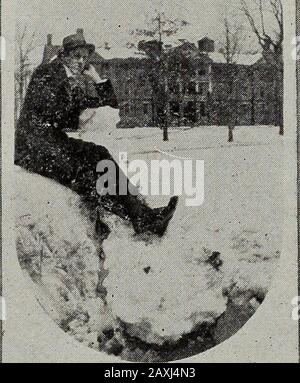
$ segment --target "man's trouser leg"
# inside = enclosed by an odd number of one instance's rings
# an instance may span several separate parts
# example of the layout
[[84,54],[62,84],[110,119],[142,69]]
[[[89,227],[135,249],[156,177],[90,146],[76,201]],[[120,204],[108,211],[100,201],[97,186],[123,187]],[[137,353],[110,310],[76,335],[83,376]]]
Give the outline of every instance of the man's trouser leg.
[[[24,155],[17,154],[17,159],[16,164],[41,175],[50,178],[71,189],[81,196],[84,202],[88,204],[91,209],[96,209],[101,203],[104,207],[108,204],[112,205],[116,214],[126,215],[133,220],[144,212],[152,210],[139,198],[129,192],[135,188],[129,183],[129,181],[109,152],[105,147],[97,145],[77,139],[69,138],[65,135],[61,140],[48,140],[41,137],[37,140],[35,136],[27,141],[31,143],[29,148],[21,147],[20,149]],[[100,196],[97,191],[96,186],[101,173],[97,173],[97,166],[99,162],[105,160],[110,160],[114,164],[116,171],[116,195],[110,195]],[[127,185],[127,194],[120,196],[119,191],[120,183],[121,177],[123,185]],[[38,145],[32,145],[36,141]]]

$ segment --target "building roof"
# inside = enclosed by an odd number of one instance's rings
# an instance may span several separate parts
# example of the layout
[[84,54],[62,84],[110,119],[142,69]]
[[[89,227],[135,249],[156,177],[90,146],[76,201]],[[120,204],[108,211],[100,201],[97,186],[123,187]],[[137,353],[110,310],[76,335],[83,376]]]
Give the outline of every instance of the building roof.
[[[129,49],[125,47],[116,48],[112,48],[108,50],[104,48],[98,48],[97,51],[101,57],[107,60],[119,58],[120,59],[135,58],[137,59],[146,57],[142,52],[138,52],[138,50],[133,48]],[[239,54],[235,56],[233,63],[240,65],[248,65],[250,66],[256,63],[263,58],[261,53],[256,54]],[[191,50],[194,54],[198,51],[195,45],[191,43],[187,42],[182,42],[174,46],[168,50]],[[218,63],[226,63],[226,60],[223,54],[218,52],[213,52],[206,54],[213,62]],[[203,56],[203,53],[200,54]]]
[[102,58],[107,60],[120,58],[118,59],[137,58],[144,58],[144,56],[141,52],[140,54],[137,49],[124,47],[111,47],[110,49],[102,48],[96,48],[97,52]]
[[[242,65],[246,65],[250,66],[253,65],[263,58],[261,53],[256,53],[258,54],[237,54],[234,58],[233,63],[235,64]],[[209,58],[211,58],[213,62],[218,63],[222,63],[226,64],[226,60],[223,54],[218,52],[210,52],[212,53],[208,53]]]
[[[122,59],[127,59],[132,58],[137,59],[141,59],[145,58],[145,54],[134,47],[130,48],[125,46],[117,47],[111,47],[108,45],[104,47],[97,47],[95,52],[92,57],[92,62],[99,65],[103,60]],[[174,36],[170,36],[167,46],[169,51],[178,52],[176,51],[190,52],[190,56],[195,58],[199,56],[199,51],[195,44],[183,39],[179,39]],[[254,65],[262,59],[262,53],[256,54],[239,54],[235,56],[234,61],[235,64],[244,65]],[[61,45],[46,45],[44,49],[43,64],[48,62],[60,52]],[[218,52],[211,52],[209,53],[201,53],[201,57],[206,56],[215,63],[225,64],[226,60],[223,54]],[[207,40],[214,41],[205,36],[199,41]]]

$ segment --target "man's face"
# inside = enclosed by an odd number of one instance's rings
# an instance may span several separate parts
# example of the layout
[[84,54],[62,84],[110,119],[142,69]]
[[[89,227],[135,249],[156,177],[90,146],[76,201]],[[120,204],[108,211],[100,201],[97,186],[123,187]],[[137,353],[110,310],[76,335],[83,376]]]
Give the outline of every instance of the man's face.
[[88,49],[84,48],[77,48],[75,49],[70,51],[68,55],[66,56],[65,57],[65,63],[74,75],[77,75],[82,73],[88,61],[89,56],[89,52]]

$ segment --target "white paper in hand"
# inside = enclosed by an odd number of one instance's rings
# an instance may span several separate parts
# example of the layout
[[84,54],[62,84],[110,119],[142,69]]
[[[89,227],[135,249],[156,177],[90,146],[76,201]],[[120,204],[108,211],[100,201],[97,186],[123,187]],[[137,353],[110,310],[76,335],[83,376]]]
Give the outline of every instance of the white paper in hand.
[[99,131],[107,134],[115,130],[118,122],[120,121],[119,114],[119,109],[115,109],[109,106],[102,107],[93,109],[88,109],[83,112],[80,117],[80,128],[79,132],[84,133]]

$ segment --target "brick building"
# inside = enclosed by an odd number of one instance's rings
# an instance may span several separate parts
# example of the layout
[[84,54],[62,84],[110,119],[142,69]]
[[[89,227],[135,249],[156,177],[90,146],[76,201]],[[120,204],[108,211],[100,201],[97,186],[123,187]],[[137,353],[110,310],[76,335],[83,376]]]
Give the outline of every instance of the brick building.
[[[153,66],[153,61],[148,57],[135,55],[128,48],[123,55],[115,54],[109,47],[105,47],[93,55],[91,61],[101,75],[110,78],[113,83],[120,104],[120,122],[118,127],[158,126],[162,112],[158,98],[163,92],[165,96],[164,111],[170,125],[176,126],[187,125],[226,125],[231,122],[237,125],[282,125],[283,83],[283,76],[275,65],[268,64],[262,55],[239,55],[235,63],[227,64],[223,56],[215,51],[214,41],[206,37],[198,41],[198,46],[192,43],[184,42],[173,48],[169,48],[163,56],[165,71],[160,76],[160,90],[154,88],[151,78],[158,73]],[[60,47],[52,45],[50,34],[44,52],[44,62],[48,62],[58,51]],[[84,30],[78,30],[79,34]]]

